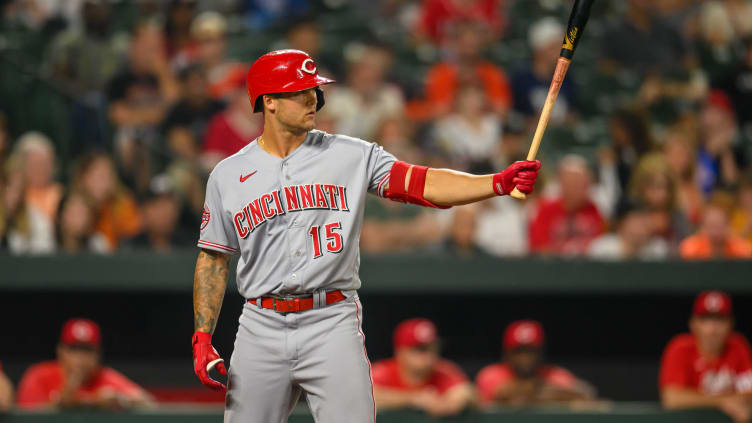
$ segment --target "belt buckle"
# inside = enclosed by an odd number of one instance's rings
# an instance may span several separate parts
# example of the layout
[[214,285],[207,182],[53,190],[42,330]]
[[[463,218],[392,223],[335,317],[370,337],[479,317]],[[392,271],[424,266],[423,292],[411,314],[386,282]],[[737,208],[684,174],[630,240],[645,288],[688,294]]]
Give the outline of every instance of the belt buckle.
[[273,306],[274,310],[281,313],[298,312],[300,311],[300,298],[288,299],[282,299],[273,298]]

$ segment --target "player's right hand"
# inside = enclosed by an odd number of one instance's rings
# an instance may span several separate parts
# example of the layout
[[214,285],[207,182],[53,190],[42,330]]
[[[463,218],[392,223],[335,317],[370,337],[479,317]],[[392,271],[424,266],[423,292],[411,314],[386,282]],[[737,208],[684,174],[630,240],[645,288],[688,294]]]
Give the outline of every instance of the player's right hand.
[[211,344],[211,333],[197,331],[194,334],[192,340],[193,351],[194,371],[203,385],[218,391],[226,391],[225,385],[209,377],[209,372],[215,366],[220,375],[226,376],[227,372],[223,360],[219,355],[215,348]]

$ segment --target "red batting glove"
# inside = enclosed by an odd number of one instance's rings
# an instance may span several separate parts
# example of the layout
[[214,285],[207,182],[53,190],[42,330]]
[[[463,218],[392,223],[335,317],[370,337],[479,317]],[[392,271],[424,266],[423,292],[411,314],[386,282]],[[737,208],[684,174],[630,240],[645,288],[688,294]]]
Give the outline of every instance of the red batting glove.
[[194,371],[200,380],[202,384],[214,390],[221,391],[226,391],[226,386],[219,382],[210,378],[208,373],[215,365],[219,375],[226,376],[227,372],[223,360],[211,344],[211,334],[198,331],[194,333],[192,340],[193,351]]
[[497,195],[507,195],[511,193],[515,187],[522,193],[527,195],[533,192],[535,182],[541,165],[540,161],[537,160],[533,161],[517,161],[504,170],[494,175],[493,180],[493,188]]

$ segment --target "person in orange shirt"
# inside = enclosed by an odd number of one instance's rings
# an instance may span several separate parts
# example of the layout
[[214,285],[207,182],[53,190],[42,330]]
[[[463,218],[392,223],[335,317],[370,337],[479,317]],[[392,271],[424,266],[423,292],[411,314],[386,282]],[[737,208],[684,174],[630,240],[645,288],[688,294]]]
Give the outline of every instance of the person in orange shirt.
[[711,203],[705,208],[702,218],[700,229],[696,234],[685,239],[680,245],[680,254],[683,259],[687,260],[710,259],[737,259],[752,258],[752,243],[731,233],[728,213],[724,207]]
[[395,357],[375,363],[372,370],[375,400],[378,409],[416,408],[424,411],[433,416],[445,416],[458,414],[472,404],[474,395],[472,387],[464,373],[456,364],[440,358],[438,337],[435,325],[429,319],[418,318],[406,320],[398,325],[394,334]]
[[151,405],[151,396],[143,389],[115,370],[101,365],[101,334],[99,326],[91,320],[75,318],[69,320],[64,324],[57,352],[57,360],[44,362],[33,365],[26,371],[19,385],[17,396],[17,405],[24,409],[60,408],[91,407],[109,409],[119,409]]
[[12,407],[13,403],[13,386],[10,380],[7,376],[3,371],[1,362],[0,364],[0,413],[8,410]]
[[740,236],[748,241],[752,242],[752,173],[741,180],[738,193],[737,207],[732,214],[731,224],[734,234]]
[[741,334],[733,331],[733,316],[731,299],[727,294],[717,291],[705,291],[696,298],[689,323],[690,333],[677,335],[668,343],[662,357],[659,380],[660,392],[663,406],[668,409],[688,409],[704,407],[718,408],[729,416],[736,423],[749,422],[752,417],[752,351],[746,338]]
[[120,184],[117,178],[113,161],[107,154],[99,152],[92,152],[83,157],[76,169],[73,185],[75,190],[83,195],[95,213],[95,231],[105,237],[110,251],[114,251],[118,246],[121,240],[136,236],[141,230],[142,225],[141,216],[138,205],[130,192]]
[[512,104],[512,91],[506,75],[501,68],[486,60],[481,55],[484,45],[484,41],[476,24],[472,22],[465,22],[457,26],[455,37],[452,44],[454,48],[452,56],[455,60],[441,62],[433,66],[429,71],[426,78],[425,95],[425,100],[414,102],[408,105],[408,117],[415,120],[428,120],[443,116],[450,112],[455,101],[460,86],[479,82],[483,88],[493,111],[505,117]]
[[497,404],[520,406],[556,403],[565,403],[581,400],[589,400],[594,398],[594,389],[587,383],[579,379],[563,368],[543,363],[544,332],[540,323],[530,320],[520,320],[508,325],[503,338],[504,361],[486,366],[479,373],[476,379],[476,383],[482,407]]

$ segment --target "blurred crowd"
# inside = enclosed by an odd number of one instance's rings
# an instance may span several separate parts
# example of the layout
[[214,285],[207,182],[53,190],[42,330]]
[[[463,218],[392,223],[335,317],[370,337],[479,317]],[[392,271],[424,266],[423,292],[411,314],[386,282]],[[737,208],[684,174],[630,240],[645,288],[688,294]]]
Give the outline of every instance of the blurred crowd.
[[[440,332],[433,322],[424,318],[412,318],[402,322],[395,328],[393,336],[394,357],[372,363],[372,378],[374,398],[378,410],[416,409],[435,417],[451,416],[472,408],[559,406],[577,410],[607,410],[612,406],[609,400],[598,397],[596,387],[564,368],[549,362],[546,357],[546,337],[542,323],[531,320],[519,320],[509,324],[501,337],[499,360],[483,367],[473,380],[454,362],[442,356]],[[743,334],[734,331],[732,299],[721,291],[706,291],[696,297],[690,315],[689,332],[676,335],[667,345],[662,356],[658,381],[663,406],[668,409],[716,408],[728,415],[734,423],[749,423],[752,418],[752,350]],[[101,346],[102,333],[96,322],[75,317],[64,324],[56,352],[56,359],[31,365],[20,380],[16,392],[0,366],[0,413],[13,407],[26,410],[55,410],[79,408],[119,410],[134,408],[155,407],[158,403],[195,401],[198,397],[183,388],[178,395],[169,395],[168,390],[141,387],[116,370],[103,364]],[[224,399],[222,395],[215,398],[220,404]]]
[[[339,81],[325,88],[326,105],[317,115],[317,128],[375,141],[404,161],[487,174],[525,156],[556,62],[572,0],[386,0],[382,1],[248,0],[78,0],[74,1],[0,0],[1,49],[25,48],[18,39],[34,39],[39,63],[22,54],[4,56],[18,73],[5,73],[0,95],[32,75],[68,99],[63,118],[70,132],[68,144],[48,125],[34,126],[34,118],[42,119],[45,105],[33,109],[21,94],[16,103],[0,102],[0,249],[16,254],[96,252],[148,249],[161,252],[194,246],[201,216],[206,178],[212,167],[260,134],[264,122],[250,111],[245,78],[248,64],[267,50],[296,47],[315,56],[321,73]],[[506,197],[441,213],[369,197],[361,243],[363,252],[377,253],[424,250],[461,256],[521,256],[529,254],[614,260],[752,258],[752,2],[747,0],[616,0],[599,2],[563,87],[542,147],[543,180],[530,200],[521,203]]]

